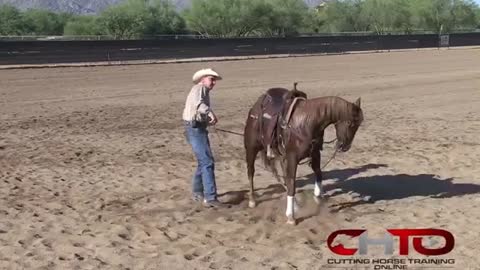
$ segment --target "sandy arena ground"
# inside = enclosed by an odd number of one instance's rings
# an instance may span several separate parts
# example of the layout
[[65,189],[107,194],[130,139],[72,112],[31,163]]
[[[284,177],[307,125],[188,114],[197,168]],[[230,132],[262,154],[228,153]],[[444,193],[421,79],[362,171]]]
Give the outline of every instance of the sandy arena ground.
[[[456,259],[455,265],[442,265],[451,269],[480,269],[479,238],[480,208],[480,50],[476,49],[419,51],[183,64],[8,70],[0,71],[0,269],[333,269],[328,259],[349,258],[334,255],[326,246],[326,237],[335,230],[365,228],[372,238],[379,238],[388,228],[439,228],[451,231],[456,241],[452,253],[439,257]],[[313,200],[312,173],[307,165],[301,165],[298,174],[299,225],[293,227],[285,223],[285,194],[269,172],[257,162],[256,186],[259,203],[256,209],[248,208],[246,171],[242,138],[231,134],[211,132],[220,199],[234,204],[230,209],[212,210],[190,203],[190,179],[196,163],[184,136],[180,119],[185,98],[191,86],[191,74],[202,66],[212,66],[224,76],[212,94],[212,102],[220,121],[218,128],[241,132],[250,105],[267,88],[276,86],[291,87],[294,80],[310,97],[338,95],[352,101],[361,96],[366,121],[358,132],[351,150],[340,155],[326,167],[324,185],[329,197],[318,207]],[[390,258],[373,247],[367,256],[355,258]],[[326,145],[323,155],[325,161],[333,151]],[[425,258],[410,248],[412,258]],[[394,258],[403,258],[395,245]],[[369,203],[361,203],[365,196],[371,196]],[[334,138],[330,129],[326,139]]]

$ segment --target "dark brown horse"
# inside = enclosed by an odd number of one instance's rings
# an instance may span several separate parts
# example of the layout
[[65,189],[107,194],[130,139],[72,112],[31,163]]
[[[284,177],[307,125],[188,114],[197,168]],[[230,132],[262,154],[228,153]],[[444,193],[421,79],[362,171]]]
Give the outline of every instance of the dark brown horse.
[[[311,167],[316,176],[314,194],[317,198],[323,195],[321,186],[322,174],[320,163],[324,132],[325,128],[331,124],[335,125],[337,141],[336,146],[338,151],[346,152],[350,149],[355,135],[363,120],[363,114],[360,104],[360,97],[355,103],[351,103],[339,97],[322,97],[307,99],[305,93],[295,89],[290,91],[282,88],[272,88],[260,96],[249,112],[244,131],[244,143],[250,187],[249,207],[256,207],[253,181],[255,169],[254,165],[257,154],[261,151],[265,164],[271,168],[275,175],[277,175],[273,160],[267,156],[265,138],[271,135],[271,125],[266,126],[263,122],[265,117],[270,118],[266,121],[275,121],[265,112],[269,110],[277,111],[278,100],[285,105],[280,109],[280,118],[277,126],[272,145],[282,166],[287,193],[287,205],[286,209],[287,223],[296,224],[294,212],[295,205],[295,182],[297,167],[300,161],[306,158],[311,158]],[[277,100],[276,104],[266,103],[266,99],[271,100]]]

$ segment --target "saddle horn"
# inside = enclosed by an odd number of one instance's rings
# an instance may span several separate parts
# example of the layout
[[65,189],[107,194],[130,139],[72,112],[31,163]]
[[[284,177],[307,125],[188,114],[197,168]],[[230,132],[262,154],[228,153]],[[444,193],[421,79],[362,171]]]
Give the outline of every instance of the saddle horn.
[[296,91],[297,90],[297,86],[298,82],[294,82],[293,86],[293,90]]

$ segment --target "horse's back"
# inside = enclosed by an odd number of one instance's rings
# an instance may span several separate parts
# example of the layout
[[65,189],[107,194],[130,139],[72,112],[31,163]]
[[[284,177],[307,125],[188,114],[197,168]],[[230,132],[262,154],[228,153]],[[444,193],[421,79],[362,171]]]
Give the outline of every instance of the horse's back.
[[263,103],[264,107],[268,105],[274,108],[271,109],[279,108],[277,109],[281,108],[289,91],[289,90],[282,88],[271,88],[266,91],[266,98]]

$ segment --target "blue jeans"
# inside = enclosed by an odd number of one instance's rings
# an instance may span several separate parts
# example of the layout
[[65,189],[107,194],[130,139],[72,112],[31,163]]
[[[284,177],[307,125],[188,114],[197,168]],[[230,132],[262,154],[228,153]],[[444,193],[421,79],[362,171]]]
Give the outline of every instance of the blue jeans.
[[197,160],[198,165],[192,180],[192,190],[195,195],[201,195],[208,201],[217,200],[217,194],[214,167],[214,159],[212,153],[208,136],[208,131],[205,126],[193,128],[190,124],[186,123],[185,127],[187,140],[190,144]]

